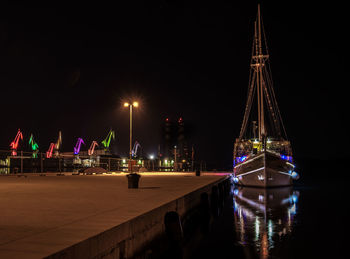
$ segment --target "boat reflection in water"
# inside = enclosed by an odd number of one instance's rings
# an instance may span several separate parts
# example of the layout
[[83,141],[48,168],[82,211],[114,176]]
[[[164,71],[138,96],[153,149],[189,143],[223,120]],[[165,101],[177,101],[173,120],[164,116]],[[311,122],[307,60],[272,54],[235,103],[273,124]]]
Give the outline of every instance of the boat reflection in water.
[[240,187],[234,190],[234,208],[235,224],[238,243],[244,247],[245,258],[278,258],[279,254],[280,248],[284,247],[283,243],[287,241],[291,234],[294,224],[295,217],[297,213],[297,203],[299,196],[299,191],[293,191],[292,187],[273,188],[269,189],[246,187]]

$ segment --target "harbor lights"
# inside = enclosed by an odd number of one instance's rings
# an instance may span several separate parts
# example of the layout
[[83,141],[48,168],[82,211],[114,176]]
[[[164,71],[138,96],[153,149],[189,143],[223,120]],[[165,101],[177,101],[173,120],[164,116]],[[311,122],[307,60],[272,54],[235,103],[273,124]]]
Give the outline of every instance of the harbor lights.
[[152,164],[152,171],[154,171],[154,158],[155,158],[153,154],[152,153],[149,157],[150,160]]

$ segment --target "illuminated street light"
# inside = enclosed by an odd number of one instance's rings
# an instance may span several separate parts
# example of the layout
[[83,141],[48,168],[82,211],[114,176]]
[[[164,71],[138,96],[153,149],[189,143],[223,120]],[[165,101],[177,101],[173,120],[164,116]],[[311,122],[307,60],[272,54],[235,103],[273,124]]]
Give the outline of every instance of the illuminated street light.
[[154,171],[154,155],[153,154],[149,156],[149,157],[151,161],[152,167],[152,171]]
[[132,115],[133,107],[136,107],[136,109],[139,105],[139,103],[135,101],[131,103],[126,102],[124,103],[124,107],[129,107],[130,113],[130,140],[129,155],[130,161],[132,158]]

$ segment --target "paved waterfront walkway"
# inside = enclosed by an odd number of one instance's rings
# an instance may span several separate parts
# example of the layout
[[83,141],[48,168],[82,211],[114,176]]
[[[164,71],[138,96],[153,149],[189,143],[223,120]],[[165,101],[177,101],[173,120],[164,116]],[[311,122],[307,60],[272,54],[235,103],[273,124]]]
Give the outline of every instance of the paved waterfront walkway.
[[36,176],[30,175],[26,177],[8,176],[0,176],[0,258],[40,258],[47,256],[129,220],[222,178],[226,174],[207,174],[197,177],[190,173],[176,173],[160,174],[144,173],[140,180],[139,189],[128,189],[125,174],[107,175],[75,176],[71,175],[59,176],[55,174],[44,176]]

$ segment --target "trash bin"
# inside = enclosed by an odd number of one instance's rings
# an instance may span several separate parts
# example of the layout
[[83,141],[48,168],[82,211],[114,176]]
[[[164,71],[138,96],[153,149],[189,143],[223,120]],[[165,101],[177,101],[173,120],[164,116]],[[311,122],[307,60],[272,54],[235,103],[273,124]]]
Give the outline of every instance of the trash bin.
[[196,170],[196,176],[200,176],[201,172],[200,174],[200,170]]
[[138,188],[139,179],[141,176],[141,175],[134,173],[133,174],[129,174],[125,176],[128,178],[128,188]]

